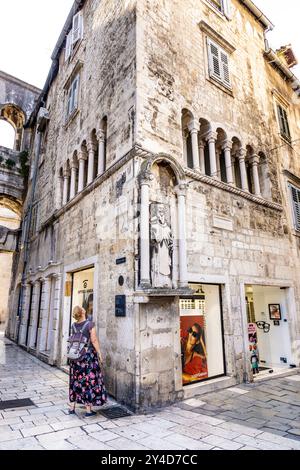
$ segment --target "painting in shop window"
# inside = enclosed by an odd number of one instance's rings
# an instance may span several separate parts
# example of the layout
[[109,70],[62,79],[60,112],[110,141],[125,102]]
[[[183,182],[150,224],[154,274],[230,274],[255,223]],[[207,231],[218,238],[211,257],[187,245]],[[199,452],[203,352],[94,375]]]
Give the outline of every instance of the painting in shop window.
[[281,311],[280,304],[269,304],[269,315],[271,320],[281,320]]
[[[208,378],[207,356],[205,334],[205,322],[204,311],[204,301],[196,299],[185,299],[181,301],[181,309],[185,311],[191,310],[191,315],[181,315],[180,320],[181,346],[182,368],[182,375],[183,385],[187,385]],[[197,311],[197,314],[192,314],[192,312]]]

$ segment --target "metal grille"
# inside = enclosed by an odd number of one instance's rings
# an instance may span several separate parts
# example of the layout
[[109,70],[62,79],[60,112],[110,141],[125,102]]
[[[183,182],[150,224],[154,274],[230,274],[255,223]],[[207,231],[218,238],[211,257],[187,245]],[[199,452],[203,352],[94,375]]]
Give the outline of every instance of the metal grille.
[[0,401],[0,410],[11,409],[13,409],[23,407],[33,407],[37,406],[31,401],[33,400],[29,399],[25,398],[27,399],[8,400],[6,401]]
[[105,416],[106,418],[111,419],[115,419],[124,417],[131,416],[131,412],[130,414],[127,409],[122,407],[117,406],[113,406],[113,407],[102,410],[101,409],[101,414]]

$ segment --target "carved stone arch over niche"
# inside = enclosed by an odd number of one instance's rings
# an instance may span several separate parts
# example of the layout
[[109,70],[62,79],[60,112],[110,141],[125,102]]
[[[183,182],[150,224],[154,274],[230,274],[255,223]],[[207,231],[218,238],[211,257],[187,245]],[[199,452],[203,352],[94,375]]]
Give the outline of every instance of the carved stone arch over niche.
[[160,289],[172,291],[180,287],[185,287],[187,283],[185,228],[185,196],[186,188],[184,171],[178,162],[173,157],[163,154],[158,154],[143,162],[139,177],[141,192],[140,271],[140,287],[150,289]]

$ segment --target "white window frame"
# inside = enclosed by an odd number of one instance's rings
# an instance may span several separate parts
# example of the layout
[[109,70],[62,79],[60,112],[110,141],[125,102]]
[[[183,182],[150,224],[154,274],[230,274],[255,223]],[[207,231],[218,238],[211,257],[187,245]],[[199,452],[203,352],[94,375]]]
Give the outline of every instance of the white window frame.
[[207,4],[208,2],[210,6],[219,13],[223,15],[228,19],[230,20],[232,18],[231,1],[232,0],[220,0],[220,9],[217,4],[217,0],[206,0]]
[[219,44],[207,37],[207,48],[208,58],[209,76],[213,79],[217,81],[225,87],[230,90],[232,89],[230,77],[229,59],[229,55]]
[[74,50],[75,45],[83,38],[83,16],[82,11],[79,11],[78,13],[73,16],[72,25],[72,27],[66,38],[65,60],[66,61],[70,58]]
[[300,232],[300,188],[291,183],[288,183],[289,188],[290,192],[292,208],[293,215],[294,229],[299,232]]
[[66,115],[66,123],[78,108],[79,89],[80,81],[80,77],[79,72],[74,78],[71,83],[67,91]]

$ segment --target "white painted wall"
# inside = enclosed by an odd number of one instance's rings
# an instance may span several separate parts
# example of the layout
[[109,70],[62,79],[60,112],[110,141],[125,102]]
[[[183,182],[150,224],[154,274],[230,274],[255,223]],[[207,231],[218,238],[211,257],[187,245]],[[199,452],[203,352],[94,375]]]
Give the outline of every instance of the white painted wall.
[[[266,365],[268,367],[285,366],[280,360],[280,357],[287,357],[287,368],[293,361],[291,351],[289,328],[289,323],[284,321],[287,317],[288,313],[287,308],[287,299],[286,297],[287,289],[281,289],[277,287],[271,287],[253,286],[253,296],[256,321],[265,321],[271,325],[269,333],[264,333],[262,329],[257,328],[258,344],[260,359],[266,361],[266,364],[261,363],[262,366]],[[281,307],[282,320],[280,322],[280,326],[275,326],[274,321],[269,318],[268,303],[279,303]]]

